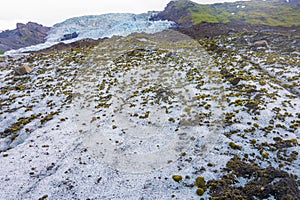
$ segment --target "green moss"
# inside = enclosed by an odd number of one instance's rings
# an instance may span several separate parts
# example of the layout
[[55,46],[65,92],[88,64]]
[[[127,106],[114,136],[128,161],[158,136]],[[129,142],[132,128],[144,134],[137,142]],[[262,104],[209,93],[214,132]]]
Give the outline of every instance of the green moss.
[[200,94],[195,97],[198,99],[204,99],[208,97],[210,97],[210,95],[208,94]]
[[235,123],[235,118],[234,120],[235,114],[231,112],[230,113],[226,112],[224,118],[225,123],[229,125]]
[[142,116],[141,116],[138,118],[144,119],[148,118],[150,113],[150,111],[146,111],[146,113]]
[[253,139],[249,142],[253,145],[256,144],[257,141],[254,139]]
[[[0,133],[1,136],[4,137],[5,137],[18,131],[22,128],[27,124],[29,123],[40,116],[40,114],[34,115],[34,114],[26,118],[25,117],[21,117],[14,123],[8,128],[5,129],[4,132]],[[15,139],[14,137],[13,139]]]
[[41,117],[41,121],[40,119],[41,124],[42,124],[52,119],[53,119],[54,115],[56,115],[60,113],[58,111],[54,112],[53,111],[51,112],[45,116]]
[[179,182],[182,180],[182,176],[180,175],[173,175],[172,178],[174,181]]
[[207,110],[211,108],[211,105],[210,104],[206,104],[204,108]]
[[298,144],[298,142],[296,138],[292,138],[287,140],[285,140],[292,143],[296,145]]
[[243,100],[241,99],[236,99],[233,104],[236,106],[242,106],[243,104]]
[[206,184],[205,180],[203,176],[198,176],[195,180],[195,185],[200,188],[205,188],[205,184]]
[[228,144],[232,149],[237,150],[242,150],[242,147],[238,145],[233,142],[229,142]]
[[267,159],[269,157],[269,153],[264,151],[261,152],[262,157]]
[[176,120],[172,117],[171,117],[167,120],[174,123],[175,121]]
[[11,137],[11,139],[12,141],[16,139],[18,136],[18,134],[13,134]]
[[278,167],[280,168],[284,167],[284,163],[279,163]]
[[203,188],[197,188],[196,193],[197,195],[202,196],[204,193],[205,192]]

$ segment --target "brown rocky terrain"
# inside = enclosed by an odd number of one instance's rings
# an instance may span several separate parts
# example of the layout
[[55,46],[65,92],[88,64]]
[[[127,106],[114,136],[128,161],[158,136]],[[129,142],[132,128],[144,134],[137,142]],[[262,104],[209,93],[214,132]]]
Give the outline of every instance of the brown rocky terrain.
[[300,34],[300,26],[285,27],[281,26],[275,26],[259,25],[251,24],[239,21],[232,21],[234,22],[222,23],[209,23],[205,22],[193,25],[189,27],[179,27],[175,29],[195,39],[211,38],[217,36],[226,35],[235,33],[248,31],[259,32],[270,32],[274,33],[287,34],[293,36],[299,36]]
[[51,52],[56,51],[66,50],[74,48],[85,48],[95,46],[99,44],[101,42],[107,39],[108,38],[99,39],[97,40],[91,39],[87,38],[89,39],[84,39],[69,43],[65,43],[61,42],[45,49],[43,49],[36,51],[29,51],[24,53],[47,53]]
[[16,49],[28,46],[34,45],[45,42],[45,37],[47,36],[47,32],[51,29],[50,28],[33,22],[28,22],[27,24],[17,23],[16,28],[17,29],[11,30],[7,30],[3,32],[0,33],[0,51],[6,51],[14,49]]
[[[189,0],[178,0],[169,2],[163,11],[152,17],[152,20],[167,20],[175,22],[178,28],[175,29],[196,39],[199,39],[224,35],[247,31],[258,32],[267,32],[288,34],[294,36],[299,35],[300,33],[299,16],[298,17],[299,9],[299,0],[287,1],[280,1],[276,0],[265,2],[260,0],[245,2],[240,2],[206,5],[202,4],[198,4]],[[277,16],[273,14],[277,12]]]

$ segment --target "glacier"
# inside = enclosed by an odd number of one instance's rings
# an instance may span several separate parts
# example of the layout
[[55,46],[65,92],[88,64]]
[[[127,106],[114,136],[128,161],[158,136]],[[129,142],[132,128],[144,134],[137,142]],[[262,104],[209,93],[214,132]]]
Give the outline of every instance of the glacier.
[[[69,43],[79,40],[88,38],[95,39],[116,36],[126,36],[132,33],[154,33],[158,32],[174,27],[176,23],[169,21],[151,21],[150,18],[157,13],[152,11],[140,14],[124,13],[112,13],[99,15],[95,15],[76,17],[68,19],[60,23],[55,24],[50,31],[46,39],[45,43],[6,52],[7,55],[20,53],[28,51],[34,51],[43,49],[51,46],[60,42]],[[65,34],[70,34],[75,32],[78,33],[78,37],[69,40],[61,41],[61,40]]]

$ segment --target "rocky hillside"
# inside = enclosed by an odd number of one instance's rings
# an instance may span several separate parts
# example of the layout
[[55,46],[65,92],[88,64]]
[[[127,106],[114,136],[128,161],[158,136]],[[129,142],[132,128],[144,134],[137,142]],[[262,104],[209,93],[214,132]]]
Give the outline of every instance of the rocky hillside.
[[257,24],[273,26],[287,26],[300,25],[300,7],[298,1],[293,1],[289,2],[278,0],[271,0],[265,1],[261,0],[257,0],[229,3],[223,3],[207,5],[198,4],[188,0],[179,0],[175,1],[171,1],[164,10],[152,19],[156,19],[170,20],[176,22],[179,26],[183,26],[185,27],[197,24],[202,22],[211,23],[225,23],[237,21],[253,24]]
[[300,35],[300,26],[285,27],[281,26],[273,26],[254,24],[250,24],[245,22],[237,21],[232,21],[234,22],[222,23],[205,23],[207,22],[200,23],[187,27],[177,27],[176,30],[177,30],[192,37],[192,38],[197,39],[212,38],[217,36],[235,34],[241,32],[253,32],[251,31],[260,32],[264,32],[286,34],[290,35],[293,37],[299,37]]
[[16,49],[41,43],[45,42],[45,37],[47,36],[47,32],[51,29],[48,27],[46,27],[36,23],[30,22],[26,24],[18,23],[16,29],[12,30],[8,30],[0,33],[0,51],[7,51],[12,49]]

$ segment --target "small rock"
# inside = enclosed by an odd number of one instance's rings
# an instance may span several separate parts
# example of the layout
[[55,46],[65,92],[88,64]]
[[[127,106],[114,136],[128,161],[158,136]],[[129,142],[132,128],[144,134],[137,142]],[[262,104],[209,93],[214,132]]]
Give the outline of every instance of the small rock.
[[15,68],[15,70],[14,70],[16,74],[17,75],[21,75],[28,74],[32,72],[32,69],[28,66],[23,66]]
[[252,45],[252,47],[264,47],[269,48],[269,45],[267,41],[265,40],[258,40],[260,41],[255,41]]
[[231,84],[233,85],[237,85],[242,79],[238,77],[236,78],[235,78],[231,80],[230,81]]
[[44,195],[40,198],[38,199],[40,200],[44,200],[48,198],[48,195],[46,194]]

